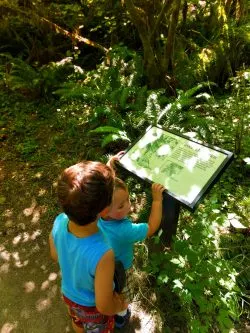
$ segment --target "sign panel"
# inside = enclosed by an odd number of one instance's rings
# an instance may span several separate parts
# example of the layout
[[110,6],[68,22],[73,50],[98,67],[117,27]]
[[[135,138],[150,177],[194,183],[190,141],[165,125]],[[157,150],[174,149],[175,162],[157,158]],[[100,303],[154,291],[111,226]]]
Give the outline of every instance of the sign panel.
[[143,179],[153,182],[160,183],[165,186],[169,194],[181,202],[189,208],[193,209],[204,194],[214,182],[233,158],[233,154],[229,152],[216,147],[212,147],[192,139],[164,130],[159,127],[153,126],[132,146],[131,146],[120,160],[120,164],[126,169]]

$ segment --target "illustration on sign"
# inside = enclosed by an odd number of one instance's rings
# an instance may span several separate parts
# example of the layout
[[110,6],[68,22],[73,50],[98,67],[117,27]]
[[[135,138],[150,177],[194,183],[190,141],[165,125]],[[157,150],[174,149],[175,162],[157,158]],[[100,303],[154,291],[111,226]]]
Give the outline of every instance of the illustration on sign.
[[151,181],[160,183],[166,187],[169,191],[179,198],[190,204],[191,204],[207,184],[210,179],[227,158],[227,154],[215,149],[203,145],[188,139],[163,130],[157,127],[151,127],[135,145],[131,147],[125,155],[121,158],[120,162],[125,168],[138,175],[139,177],[148,179]]

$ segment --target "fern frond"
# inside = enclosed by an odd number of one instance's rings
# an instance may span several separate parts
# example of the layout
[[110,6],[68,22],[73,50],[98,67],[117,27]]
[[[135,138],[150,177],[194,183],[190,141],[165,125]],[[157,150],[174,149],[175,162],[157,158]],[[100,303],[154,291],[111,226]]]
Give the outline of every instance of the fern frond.
[[99,133],[101,134],[106,133],[115,133],[121,135],[123,133],[124,133],[121,129],[110,126],[102,126],[104,127],[99,127],[95,129],[90,131],[90,133],[94,133],[92,134]]
[[115,142],[121,140],[130,142],[130,140],[127,136],[125,132],[123,133],[125,134],[120,135],[122,134],[116,134],[112,133],[106,136],[102,141],[101,146],[104,147],[110,143]]
[[62,99],[67,100],[75,99],[89,101],[87,100],[92,100],[94,97],[99,100],[99,96],[100,92],[97,90],[95,90],[91,87],[87,86],[83,86],[79,84],[75,83],[65,83],[58,89],[53,93],[61,97]]
[[144,86],[137,89],[135,103],[137,109],[140,110],[144,110],[146,105],[147,93],[147,86]]
[[13,89],[26,88],[33,90],[35,87],[39,85],[39,80],[40,76],[38,72],[31,66],[22,60],[17,58],[12,58],[12,62],[13,66],[10,72],[10,79],[11,85]]

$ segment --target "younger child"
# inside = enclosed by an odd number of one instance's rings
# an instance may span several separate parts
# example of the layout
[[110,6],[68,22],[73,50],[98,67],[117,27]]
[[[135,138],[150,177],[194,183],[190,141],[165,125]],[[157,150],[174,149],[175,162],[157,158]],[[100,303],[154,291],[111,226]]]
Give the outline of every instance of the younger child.
[[72,325],[76,333],[108,333],[113,332],[114,322],[114,314],[127,308],[124,299],[113,291],[114,287],[113,281],[115,264],[113,252],[96,225],[99,215],[111,203],[114,184],[114,171],[100,162],[84,161],[64,170],[58,182],[58,197],[64,212],[56,217],[49,240],[52,258],[59,262],[62,276],[61,288],[64,301],[67,305],[69,313],[72,319]]
[[[120,178],[115,178],[115,184],[112,202],[107,213],[103,215],[98,222],[98,226],[103,233],[107,238],[115,254],[115,259],[122,262],[126,271],[126,285],[122,292],[128,302],[131,302],[133,298],[132,282],[133,278],[133,270],[132,266],[133,262],[133,253],[134,243],[144,240],[145,238],[153,235],[159,228],[162,216],[162,194],[165,188],[161,185],[156,183],[152,184],[152,205],[148,223],[134,223],[126,216],[129,214],[131,206],[128,189],[125,183]],[[115,325],[119,328],[125,326],[130,316],[130,311],[128,308],[127,311],[122,311],[115,316]]]

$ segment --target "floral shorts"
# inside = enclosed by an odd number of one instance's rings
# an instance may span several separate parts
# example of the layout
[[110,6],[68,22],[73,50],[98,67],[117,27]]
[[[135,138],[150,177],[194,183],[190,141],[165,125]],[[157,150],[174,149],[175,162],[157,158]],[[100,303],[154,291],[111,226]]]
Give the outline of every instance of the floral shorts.
[[83,306],[73,302],[63,295],[63,301],[67,304],[69,311],[70,315],[76,326],[84,328],[86,333],[112,333],[114,329],[114,316],[107,316],[102,314],[94,307],[89,307]]

